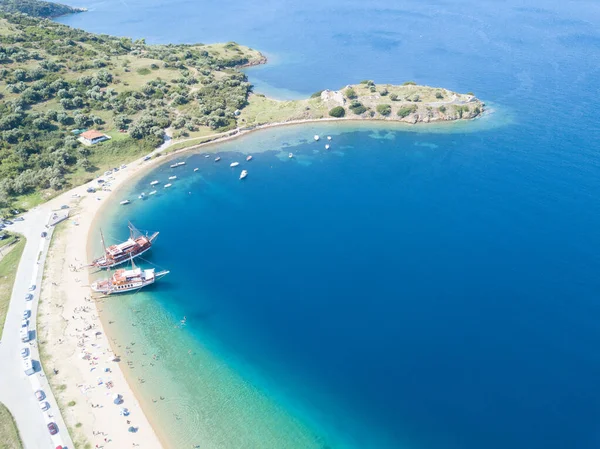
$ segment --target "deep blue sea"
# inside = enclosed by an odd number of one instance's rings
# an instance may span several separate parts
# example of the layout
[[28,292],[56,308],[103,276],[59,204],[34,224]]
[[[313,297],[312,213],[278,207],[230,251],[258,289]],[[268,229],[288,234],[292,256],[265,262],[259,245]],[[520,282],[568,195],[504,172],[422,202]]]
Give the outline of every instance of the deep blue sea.
[[[175,343],[162,351],[203,352],[269,406],[261,409],[301,423],[299,434],[311,434],[320,448],[493,449],[593,449],[600,447],[600,255],[600,122],[596,113],[600,88],[600,3],[592,1],[372,1],[242,1],[90,0],[77,3],[91,11],[59,20],[90,31],[147,38],[149,43],[237,41],[267,53],[270,64],[247,71],[257,90],[284,99],[367,79],[382,83],[415,82],[475,93],[496,111],[468,125],[411,128],[387,125],[312,125],[262,131],[218,148],[223,160],[217,164],[200,154],[186,154],[172,190],[109,212],[102,223],[115,238],[126,236],[125,219],[133,219],[140,228],[162,232],[149,259],[172,273],[153,288],[115,303],[113,315],[142,310],[149,332],[135,331],[150,346],[161,346],[157,336],[177,331],[185,350]],[[217,425],[199,411],[207,403],[229,425],[206,447],[289,448],[299,446],[277,434],[259,445],[246,431],[268,421],[259,414],[231,420],[223,403],[239,399],[234,387],[223,401],[195,390],[181,395],[197,425]],[[206,361],[184,361],[185,375],[170,366],[158,377],[182,384],[209,369]],[[171,173],[168,163],[133,184],[122,194],[132,199],[154,179],[165,180]],[[311,139],[314,132],[334,137],[329,153]],[[240,152],[254,154],[254,159],[233,171],[228,163],[246,159]],[[251,172],[244,182],[237,180],[241,167]],[[173,330],[184,315],[186,327]]]

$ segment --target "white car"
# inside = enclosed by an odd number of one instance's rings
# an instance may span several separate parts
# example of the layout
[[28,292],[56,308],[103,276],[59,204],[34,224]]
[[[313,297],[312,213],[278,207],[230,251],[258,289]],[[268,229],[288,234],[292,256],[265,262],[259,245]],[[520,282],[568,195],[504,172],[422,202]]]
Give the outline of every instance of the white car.
[[21,328],[27,328],[28,326],[28,321],[27,319],[23,319],[21,324]]
[[23,318],[23,320],[27,320],[30,316],[30,310],[26,309],[26,311],[25,309],[22,316]]
[[33,295],[30,293],[29,293],[25,295],[25,299],[28,301],[32,300],[33,299]]
[[49,403],[47,401],[44,401],[40,402],[40,407],[42,411],[47,411],[50,407]]
[[38,390],[35,392],[35,396],[38,401],[40,401],[44,400],[46,396],[42,390]]
[[20,353],[21,353],[22,358],[26,359],[29,355],[29,349],[25,347],[23,348],[22,348]]

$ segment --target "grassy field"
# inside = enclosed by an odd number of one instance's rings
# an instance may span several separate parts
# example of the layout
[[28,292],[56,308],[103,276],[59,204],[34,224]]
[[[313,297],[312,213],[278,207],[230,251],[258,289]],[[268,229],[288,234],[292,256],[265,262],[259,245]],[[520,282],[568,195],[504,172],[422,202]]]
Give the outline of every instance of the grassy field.
[[315,118],[321,118],[327,116],[327,107],[318,99],[313,99],[289,101],[279,101],[271,99],[261,95],[250,95],[249,99],[249,103],[241,112],[239,119],[239,123],[240,127],[251,126],[269,123]]
[[0,277],[0,335],[1,337],[6,317],[14,283],[17,269],[26,241],[21,235],[19,241],[0,261],[0,273],[3,273]]
[[9,410],[4,405],[0,403],[0,449],[22,449],[23,447],[19,434],[19,433],[13,418]]

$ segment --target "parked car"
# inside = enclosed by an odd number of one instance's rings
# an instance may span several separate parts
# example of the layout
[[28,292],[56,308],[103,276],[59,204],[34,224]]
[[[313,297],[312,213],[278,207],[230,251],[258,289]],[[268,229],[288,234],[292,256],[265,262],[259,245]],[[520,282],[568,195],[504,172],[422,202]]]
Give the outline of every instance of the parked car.
[[41,401],[45,399],[46,398],[45,394],[42,390],[38,390],[35,392],[35,396],[38,401]]
[[34,284],[33,284],[29,287],[28,291],[29,289],[30,292],[35,290],[36,289],[36,285]]
[[20,353],[21,353],[22,358],[27,358],[29,355],[29,348],[25,347],[23,348],[22,348]]
[[40,402],[40,407],[42,411],[47,411],[50,407],[49,403],[47,401],[44,401]]
[[18,217],[14,218],[14,221],[24,221],[24,218],[22,217]]
[[64,210],[65,209],[69,209],[69,206],[67,205],[62,205],[60,209]]
[[21,324],[21,328],[27,328],[28,326],[28,321],[27,319],[23,319]]
[[29,301],[33,299],[33,295],[31,293],[27,293],[25,296],[25,298],[28,302]]
[[97,190],[92,187],[90,187],[86,189],[86,192],[89,193],[95,193],[96,191]]
[[25,320],[29,318],[31,314],[30,310],[26,309],[25,311],[24,309],[23,315],[23,319]]
[[44,238],[48,237],[47,236],[47,231],[46,233],[45,231],[41,233],[41,237]]
[[49,423],[48,423],[47,427],[51,435],[54,435],[58,433],[58,429],[57,425],[53,422]]

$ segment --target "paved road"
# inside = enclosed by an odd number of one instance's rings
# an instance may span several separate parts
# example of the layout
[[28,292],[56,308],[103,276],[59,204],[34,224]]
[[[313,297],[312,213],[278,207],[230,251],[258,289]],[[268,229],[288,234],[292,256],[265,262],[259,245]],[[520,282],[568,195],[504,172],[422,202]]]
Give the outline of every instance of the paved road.
[[[15,418],[25,449],[54,449],[60,445],[69,449],[74,447],[40,364],[35,329],[38,303],[44,264],[53,228],[46,229],[41,223],[47,223],[51,212],[49,206],[45,204],[29,212],[24,216],[25,220],[9,226],[8,230],[17,232],[25,236],[27,240],[18,269],[0,346],[0,401],[8,407]],[[22,343],[20,337],[20,329],[25,309],[31,309],[29,330],[32,339],[30,343]],[[29,376],[24,373],[22,359],[20,352],[23,347],[29,347],[36,372]],[[50,407],[48,411],[43,412],[34,394],[37,389],[43,390]],[[47,428],[48,422],[55,422],[59,429],[58,435],[51,436]],[[25,296],[32,284],[36,285],[33,301],[26,301]],[[48,233],[47,238],[40,238],[43,231]]]

